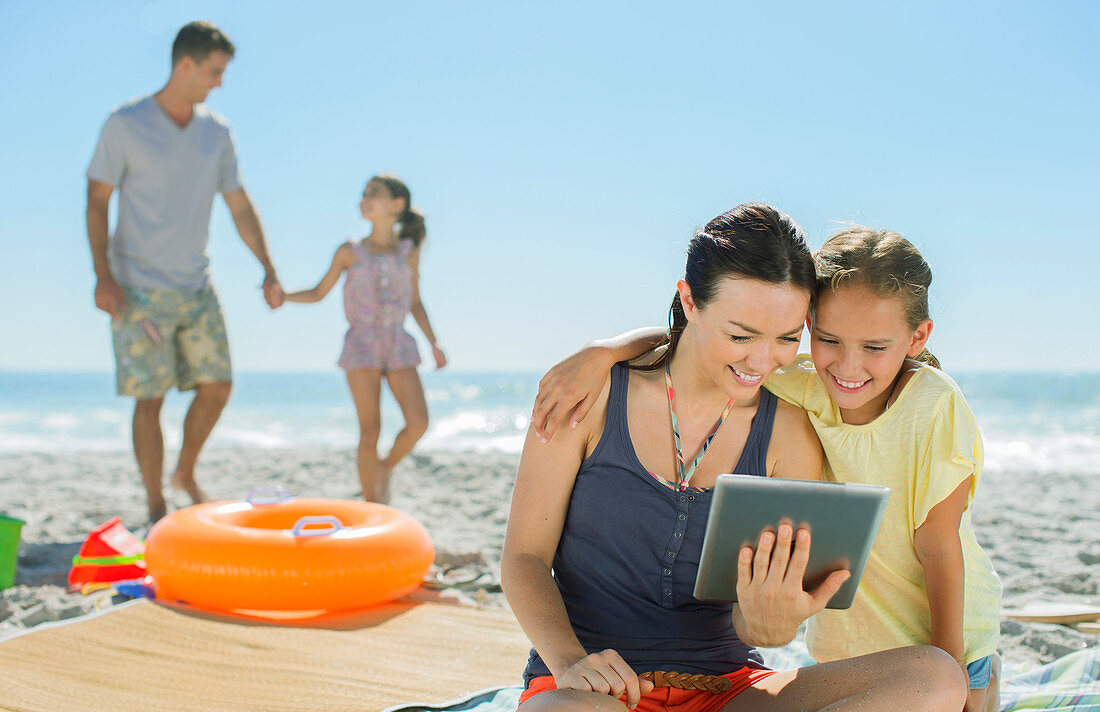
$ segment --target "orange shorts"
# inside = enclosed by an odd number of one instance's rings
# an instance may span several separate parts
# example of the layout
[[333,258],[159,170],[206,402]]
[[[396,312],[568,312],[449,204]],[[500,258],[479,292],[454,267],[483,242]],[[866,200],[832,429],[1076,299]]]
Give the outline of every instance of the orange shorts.
[[[728,691],[716,694],[703,690],[684,690],[673,688],[659,688],[643,695],[637,708],[638,712],[716,712],[736,696],[759,681],[773,675],[775,671],[746,666],[722,676],[731,680],[732,688]],[[531,680],[529,685],[519,698],[520,705],[537,694],[557,689],[553,676],[540,676]]]

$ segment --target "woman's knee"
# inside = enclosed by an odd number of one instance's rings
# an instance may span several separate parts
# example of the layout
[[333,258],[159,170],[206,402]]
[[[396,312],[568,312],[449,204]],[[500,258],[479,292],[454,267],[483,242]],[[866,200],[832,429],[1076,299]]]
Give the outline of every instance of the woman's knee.
[[627,708],[621,701],[610,696],[591,692],[584,692],[576,690],[550,690],[533,696],[520,706],[518,712],[626,712]]
[[912,673],[924,682],[925,694],[922,695],[927,703],[926,710],[961,710],[967,698],[969,682],[962,668],[948,653],[937,647],[929,645],[913,647]]

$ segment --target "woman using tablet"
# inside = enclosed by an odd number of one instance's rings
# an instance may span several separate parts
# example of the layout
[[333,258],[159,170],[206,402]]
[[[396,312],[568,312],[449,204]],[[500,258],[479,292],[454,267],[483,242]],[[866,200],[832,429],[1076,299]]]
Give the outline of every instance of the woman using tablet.
[[[929,646],[906,648],[786,672],[767,671],[753,645],[778,646],[792,640],[801,621],[821,610],[849,574],[837,571],[812,593],[800,588],[810,545],[809,534],[786,526],[761,538],[755,558],[747,547],[739,560],[738,604],[704,603],[692,597],[713,484],[720,473],[817,478],[822,468],[822,450],[804,413],[760,388],[763,378],[794,359],[815,283],[813,262],[800,228],[786,215],[768,206],[748,203],[715,218],[691,240],[684,279],[677,283],[667,342],[642,366],[617,365],[586,420],[544,444],[529,431],[518,471],[502,562],[503,586],[519,622],[535,646],[526,669],[520,710],[658,709],[727,710],[861,709],[959,710],[965,697],[963,677],[951,657]],[[637,675],[658,670],[723,676],[731,681],[726,693],[657,689]]]

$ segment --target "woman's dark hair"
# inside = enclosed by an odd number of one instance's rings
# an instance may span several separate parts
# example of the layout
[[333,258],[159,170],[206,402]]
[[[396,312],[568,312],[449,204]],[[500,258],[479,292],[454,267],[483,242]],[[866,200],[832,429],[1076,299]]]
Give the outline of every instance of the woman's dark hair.
[[[698,307],[703,308],[714,298],[723,280],[730,278],[748,278],[775,284],[789,284],[802,289],[812,296],[816,286],[814,263],[802,229],[790,216],[770,206],[760,203],[745,203],[717,217],[695,231],[688,248],[684,279],[690,287],[693,300]],[[663,369],[666,362],[672,358],[680,338],[688,322],[678,292],[673,298],[669,313],[669,330],[666,339],[667,348],[654,362],[631,367],[646,371]]]
[[378,174],[369,179],[383,184],[394,198],[403,198],[405,202],[405,210],[398,220],[400,227],[397,237],[400,240],[411,240],[415,246],[419,246],[426,237],[426,225],[424,215],[412,206],[410,192],[405,183],[395,176],[388,174]]
[[[907,326],[914,331],[929,315],[928,291],[933,278],[931,268],[914,245],[897,233],[854,224],[830,237],[814,255],[818,278],[818,291],[826,289],[835,291],[847,285],[864,285],[880,297],[899,299]],[[923,349],[914,359],[939,368],[941,364],[929,350]]]

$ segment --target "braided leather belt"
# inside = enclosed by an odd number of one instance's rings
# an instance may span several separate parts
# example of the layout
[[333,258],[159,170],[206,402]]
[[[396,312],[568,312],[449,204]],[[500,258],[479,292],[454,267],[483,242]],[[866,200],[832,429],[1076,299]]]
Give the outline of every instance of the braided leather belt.
[[705,690],[715,694],[727,691],[732,688],[732,683],[728,678],[720,676],[697,674],[681,673],[669,671],[654,671],[640,674],[639,678],[651,681],[656,688],[664,688],[668,687],[689,690]]

